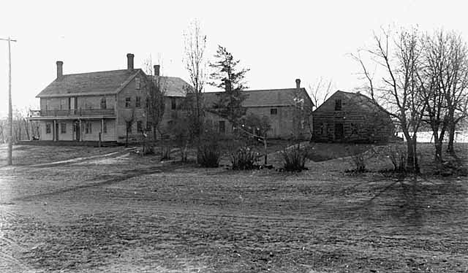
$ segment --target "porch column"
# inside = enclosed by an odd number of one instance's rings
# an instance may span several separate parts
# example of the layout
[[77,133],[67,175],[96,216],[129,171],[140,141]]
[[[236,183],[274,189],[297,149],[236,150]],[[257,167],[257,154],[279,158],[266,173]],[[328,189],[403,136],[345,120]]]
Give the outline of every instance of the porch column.
[[79,140],[80,142],[83,141],[83,134],[82,121],[83,120],[79,119],[79,128],[80,138]]

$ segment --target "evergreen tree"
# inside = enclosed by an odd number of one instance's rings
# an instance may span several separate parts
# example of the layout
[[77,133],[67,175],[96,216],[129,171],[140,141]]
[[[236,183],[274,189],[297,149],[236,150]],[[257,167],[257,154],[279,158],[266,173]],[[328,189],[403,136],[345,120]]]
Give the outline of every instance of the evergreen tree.
[[221,93],[219,101],[213,105],[214,110],[217,114],[226,119],[233,124],[234,128],[238,125],[240,120],[246,113],[246,108],[242,106],[242,102],[245,100],[246,96],[242,91],[247,88],[245,85],[244,78],[249,69],[242,69],[236,68],[240,61],[234,59],[233,55],[224,47],[218,45],[218,50],[214,56],[216,60],[214,63],[210,63],[210,65],[215,71],[210,76],[211,80],[210,85],[223,89],[226,92]]

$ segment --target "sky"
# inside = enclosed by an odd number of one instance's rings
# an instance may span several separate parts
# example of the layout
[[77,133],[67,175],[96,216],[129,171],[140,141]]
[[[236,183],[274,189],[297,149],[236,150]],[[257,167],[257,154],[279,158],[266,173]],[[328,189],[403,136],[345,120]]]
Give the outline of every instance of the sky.
[[[180,77],[188,81],[188,74],[184,66],[184,34],[193,20],[198,20],[207,39],[206,59],[211,61],[218,45],[226,47],[240,62],[239,66],[251,69],[245,77],[250,89],[290,88],[295,86],[295,79],[300,78],[303,87],[313,86],[321,79],[333,81],[333,90],[353,91],[364,85],[359,64],[349,56],[360,49],[368,47],[372,40],[373,33],[388,27],[396,28],[417,26],[424,31],[442,29],[458,31],[464,38],[468,37],[468,23],[466,19],[466,4],[462,1],[427,1],[413,0],[381,1],[377,0],[329,1],[273,1],[252,0],[220,1],[201,0],[193,1],[174,0],[168,1],[96,1],[58,1],[44,0],[38,1],[0,0],[0,38],[10,37],[18,42],[11,43],[13,104],[15,109],[38,109],[39,101],[35,96],[56,78],[56,60],[63,61],[64,74],[122,69],[126,68],[126,53],[135,54],[135,67],[143,67],[145,60],[151,58],[155,64],[161,63],[163,75]],[[8,43],[0,40],[0,117],[6,116],[8,109]],[[207,86],[205,91],[216,91],[214,87]]]

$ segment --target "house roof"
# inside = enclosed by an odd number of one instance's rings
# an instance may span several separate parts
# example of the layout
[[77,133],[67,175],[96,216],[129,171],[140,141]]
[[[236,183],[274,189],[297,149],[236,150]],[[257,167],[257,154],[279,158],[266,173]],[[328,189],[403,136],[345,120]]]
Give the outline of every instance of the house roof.
[[[133,80],[139,73],[145,74],[141,69],[127,70],[129,69],[118,70],[64,75],[60,78],[56,79],[37,95],[36,98],[51,97],[65,97],[72,96],[95,95],[117,94],[119,92]],[[173,77],[161,76],[164,80],[166,91],[166,96],[174,96],[176,97],[185,96],[185,86],[191,86],[179,77]]]
[[161,83],[164,85],[166,93],[165,95],[171,97],[185,97],[187,90],[191,88],[191,87],[187,82],[182,79],[178,77],[158,76],[148,76],[150,79],[158,77],[161,78]]
[[[255,90],[247,90],[243,91],[247,96],[242,105],[245,107],[270,107],[291,106],[294,102],[294,98],[300,96],[307,99],[312,103],[309,96],[304,88],[296,89],[298,88],[287,88],[285,89],[277,89]],[[205,103],[208,107],[212,105],[219,100],[219,95],[225,92],[206,92],[203,96]]]
[[37,95],[38,98],[45,97],[57,97],[75,95],[98,95],[113,94],[117,93],[122,89],[139,73],[143,73],[140,69],[130,70],[125,69],[123,70],[119,70],[74,74],[64,75],[61,77],[56,79]]
[[378,111],[387,112],[384,108],[379,105],[374,101],[370,98],[359,92],[355,93],[338,90],[331,96],[321,105],[314,112],[321,111],[321,110],[322,105],[324,105],[329,101],[340,95],[344,98],[347,99],[347,104],[352,103],[352,105],[360,108],[364,110],[373,111]]

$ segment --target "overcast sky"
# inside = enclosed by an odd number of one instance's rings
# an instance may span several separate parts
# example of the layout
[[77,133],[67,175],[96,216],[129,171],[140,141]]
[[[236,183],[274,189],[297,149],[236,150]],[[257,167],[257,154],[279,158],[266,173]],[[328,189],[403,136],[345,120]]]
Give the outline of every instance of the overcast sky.
[[[8,1],[0,0],[0,38],[10,37],[19,41],[12,44],[13,90],[13,104],[19,108],[38,108],[38,100],[34,97],[56,78],[56,60],[64,61],[64,74],[121,69],[126,68],[126,53],[135,53],[135,67],[142,67],[144,60],[152,56],[153,61],[162,59],[163,74],[188,79],[183,63],[184,43],[183,33],[193,19],[199,19],[203,31],[207,36],[207,57],[212,58],[218,44],[226,47],[236,58],[241,60],[241,66],[251,69],[246,78],[250,89],[285,88],[295,86],[295,79],[300,78],[304,87],[314,84],[320,77],[333,80],[335,90],[352,91],[363,84],[359,79],[359,66],[348,55],[370,44],[373,32],[390,25],[401,27],[418,25],[420,29],[430,31],[441,28],[460,32],[466,40],[468,36],[467,5],[462,1],[379,1],[375,0],[349,1],[201,1],[47,1]],[[8,76],[8,43],[0,40],[0,117],[7,114]],[[207,91],[215,89],[208,86]]]

